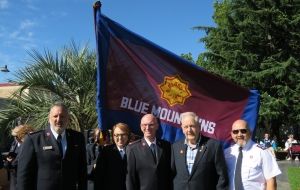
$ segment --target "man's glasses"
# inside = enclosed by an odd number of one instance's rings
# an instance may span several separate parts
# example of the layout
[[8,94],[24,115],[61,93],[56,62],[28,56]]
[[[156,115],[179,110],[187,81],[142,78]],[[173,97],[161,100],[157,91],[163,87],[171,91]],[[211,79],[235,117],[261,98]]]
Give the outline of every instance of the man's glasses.
[[232,130],[233,135],[234,134],[238,134],[240,131],[242,134],[246,134],[248,130],[246,129],[241,129],[237,130]]

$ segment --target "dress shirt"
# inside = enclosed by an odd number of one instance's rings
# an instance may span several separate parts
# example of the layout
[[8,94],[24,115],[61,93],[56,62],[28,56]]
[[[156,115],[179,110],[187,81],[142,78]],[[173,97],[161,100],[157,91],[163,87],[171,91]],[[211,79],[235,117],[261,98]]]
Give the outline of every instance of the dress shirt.
[[[242,179],[244,190],[254,190],[252,189],[260,190],[264,190],[266,181],[267,180],[280,174],[281,172],[275,159],[272,155],[270,151],[261,147],[253,141],[249,140],[242,150],[243,154],[242,167],[241,171]],[[237,159],[239,152],[239,145],[235,144],[225,150],[224,153],[227,165],[228,170],[228,174],[230,178],[230,190],[234,190],[234,184],[235,168]]]
[[191,146],[187,143],[186,139],[184,143],[187,147],[186,154],[186,160],[187,168],[189,172],[189,174],[191,174],[194,163],[198,150],[199,146],[199,141],[195,146]]
[[[65,155],[65,154],[67,147],[67,141],[65,133],[65,129],[61,135],[62,138],[61,141],[63,153],[63,158]],[[57,141],[58,133],[52,129],[52,127],[50,127],[51,131]]]

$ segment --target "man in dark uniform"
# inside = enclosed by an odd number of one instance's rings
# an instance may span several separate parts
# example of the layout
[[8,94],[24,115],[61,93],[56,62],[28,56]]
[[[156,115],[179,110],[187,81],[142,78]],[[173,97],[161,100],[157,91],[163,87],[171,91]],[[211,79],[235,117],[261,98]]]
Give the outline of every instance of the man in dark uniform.
[[167,190],[171,189],[170,162],[170,143],[156,138],[156,132],[159,126],[157,120],[155,116],[151,114],[147,114],[142,117],[140,125],[142,131],[145,137],[127,146],[128,147],[126,151],[127,155],[127,167],[126,186],[127,190]]
[[20,152],[20,156],[17,174],[17,189],[20,190],[77,190],[86,190],[87,186],[86,181],[87,168],[86,163],[86,157],[84,137],[82,133],[66,128],[69,122],[69,113],[67,107],[61,103],[55,103],[51,108],[48,116],[50,125],[45,129],[28,135],[23,144]]
[[195,113],[191,112],[186,112],[181,115],[181,126],[186,139],[177,142],[172,145],[172,160],[171,165],[174,177],[173,182],[174,190],[195,190],[199,189],[212,190],[218,189],[219,190],[224,189],[228,190],[228,178],[225,159],[223,153],[223,149],[221,145],[218,141],[211,139],[200,134],[200,129],[198,117]]

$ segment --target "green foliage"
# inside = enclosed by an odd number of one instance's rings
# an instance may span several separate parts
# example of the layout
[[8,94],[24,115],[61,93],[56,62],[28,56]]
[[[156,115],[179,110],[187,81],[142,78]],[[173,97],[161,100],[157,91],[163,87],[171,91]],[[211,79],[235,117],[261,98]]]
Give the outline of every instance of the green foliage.
[[191,53],[187,53],[189,54],[181,54],[181,57],[189,61],[194,63],[194,61]]
[[299,102],[300,86],[300,67],[299,63],[300,59],[300,1],[278,0],[224,0],[215,2],[215,12],[213,17],[217,27],[196,27],[196,29],[205,30],[208,35],[200,40],[206,44],[207,51],[201,54],[197,60],[197,64],[216,74],[224,77],[250,89],[254,88],[259,90],[261,94],[261,108],[259,114],[259,126],[278,128],[280,126],[288,127],[300,123],[300,106]]
[[8,104],[5,108],[1,110],[0,117],[0,125],[9,127],[12,122],[21,117],[23,123],[28,123],[38,129],[43,128],[47,125],[49,108],[56,101],[63,101],[69,107],[71,116],[71,127],[82,132],[85,129],[97,127],[97,117],[95,108],[96,84],[96,74],[95,53],[90,51],[87,46],[80,49],[73,42],[68,46],[64,47],[61,52],[53,54],[46,50],[43,55],[35,50],[29,53],[31,59],[27,67],[18,71],[15,82],[23,87],[18,91],[8,100]]
[[300,188],[300,168],[293,167],[289,167],[291,168],[288,168],[288,179],[290,184],[291,190],[299,190]]

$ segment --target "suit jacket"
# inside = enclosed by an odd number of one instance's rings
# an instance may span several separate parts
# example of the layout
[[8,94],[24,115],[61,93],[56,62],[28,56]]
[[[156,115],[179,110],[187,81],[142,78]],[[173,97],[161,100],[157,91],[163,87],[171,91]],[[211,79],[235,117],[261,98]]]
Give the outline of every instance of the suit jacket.
[[172,145],[172,158],[171,164],[173,176],[173,184],[174,190],[207,190],[224,189],[228,189],[228,177],[225,159],[224,158],[223,149],[221,145],[218,141],[202,136],[200,136],[199,146],[198,150],[191,173],[189,174],[186,163],[186,156],[187,146],[183,140],[177,142]]
[[116,145],[114,143],[113,145],[109,145],[104,147],[100,156],[98,157],[96,166],[95,185],[95,190],[126,190],[126,185],[125,183],[126,179],[127,161],[126,154],[122,160],[122,158],[118,149]]
[[9,150],[9,155],[14,159],[10,162],[6,161],[6,163],[5,167],[8,169],[9,173],[9,183],[10,183],[9,188],[10,190],[14,190],[18,187],[16,187],[17,183],[17,174],[18,158],[19,158],[18,153],[20,150],[20,146],[18,146],[18,141],[16,140],[14,140]]
[[68,129],[65,131],[67,143],[67,147],[64,158],[61,157],[57,142],[50,129],[50,126],[48,128],[28,135],[21,148],[20,157],[18,164],[17,183],[17,190],[65,190],[86,189],[86,175],[87,171],[86,162],[86,157],[84,137],[81,133]]
[[140,139],[132,144],[128,145],[126,150],[127,154],[127,167],[126,186],[127,190],[167,190],[171,189],[171,175],[170,164],[171,154],[170,156],[171,147],[170,143],[162,140],[157,139],[156,144],[157,158],[157,162],[155,163],[151,150],[147,143],[144,139]]
[[94,176],[94,164],[96,164],[98,155],[101,153],[101,149],[103,148],[95,143],[90,143],[86,145],[87,164],[88,178],[88,179],[93,180]]

